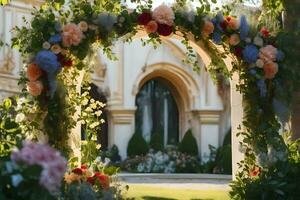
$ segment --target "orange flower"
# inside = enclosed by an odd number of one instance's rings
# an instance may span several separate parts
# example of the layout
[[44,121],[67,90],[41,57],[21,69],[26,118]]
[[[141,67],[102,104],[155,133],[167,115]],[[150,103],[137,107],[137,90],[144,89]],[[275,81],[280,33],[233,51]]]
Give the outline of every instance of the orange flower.
[[265,63],[264,68],[265,78],[268,79],[273,79],[277,73],[278,71],[278,64],[273,62],[267,62],[269,63]]
[[43,85],[41,81],[31,81],[27,83],[27,89],[32,96],[38,96],[42,93],[43,87]]
[[74,173],[70,173],[72,174],[65,174],[64,178],[67,184],[70,184],[76,181],[78,182],[81,181],[81,176]]
[[249,174],[251,177],[255,177],[259,175],[261,173],[261,169],[259,167],[255,167],[254,169],[249,172]]
[[237,19],[230,16],[226,17],[225,19],[229,27],[233,30],[237,30],[239,27],[239,25]]
[[214,29],[214,27],[213,23],[207,20],[204,22],[204,24],[202,30],[202,34],[204,37],[208,37],[209,35],[213,33]]
[[32,63],[28,65],[27,72],[27,78],[31,81],[35,81],[41,76],[43,72],[42,71],[38,66],[37,64],[33,63]]
[[151,33],[155,33],[157,31],[158,27],[158,25],[156,21],[152,20],[145,26],[145,29],[148,34]]

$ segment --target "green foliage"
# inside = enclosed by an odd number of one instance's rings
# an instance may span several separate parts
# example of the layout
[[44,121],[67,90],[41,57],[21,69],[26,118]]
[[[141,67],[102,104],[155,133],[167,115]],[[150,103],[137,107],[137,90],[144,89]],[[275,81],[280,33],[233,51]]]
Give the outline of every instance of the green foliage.
[[155,132],[151,134],[150,145],[149,143],[150,148],[156,151],[163,151],[164,147],[163,134],[158,132]]
[[185,134],[183,138],[178,147],[179,151],[183,153],[185,153],[189,155],[197,156],[198,154],[198,147],[197,142],[195,138],[192,133],[191,129],[189,129]]
[[110,149],[106,151],[102,151],[101,153],[101,157],[103,161],[105,158],[109,158],[110,160],[113,164],[114,165],[118,165],[121,160],[121,158],[119,154],[119,150],[117,146],[117,145],[114,144]]
[[73,183],[67,187],[66,192],[65,190],[64,198],[67,200],[95,200],[99,199],[99,198],[96,192],[95,192],[90,184],[83,182],[85,183],[80,183],[76,182],[78,183]]
[[137,133],[137,132],[133,134],[133,135],[129,141],[127,149],[127,154],[130,158],[131,157],[139,155],[144,155],[148,152],[149,148],[147,143],[143,137],[141,133]]
[[67,157],[69,156],[70,150],[68,143],[70,131],[70,118],[66,110],[67,109],[66,100],[66,93],[65,89],[62,84],[59,84],[59,86],[53,98],[49,100],[47,109],[48,111],[46,118],[45,116],[44,125],[44,129],[46,133],[49,137],[49,144],[50,144],[54,147],[59,150]]
[[4,6],[8,4],[9,2],[9,0],[0,0],[0,6]]
[[15,110],[15,108],[13,104],[16,104],[16,99],[14,98],[9,98],[4,100],[0,106],[0,156],[4,156],[8,155],[15,146],[22,141],[25,137],[22,133],[20,126],[15,120],[15,118],[17,114]]

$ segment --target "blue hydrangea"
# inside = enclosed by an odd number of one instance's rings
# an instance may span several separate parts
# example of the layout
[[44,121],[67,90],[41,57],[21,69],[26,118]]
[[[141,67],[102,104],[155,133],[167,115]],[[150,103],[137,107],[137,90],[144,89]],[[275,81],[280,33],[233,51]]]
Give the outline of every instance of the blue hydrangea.
[[260,92],[260,96],[262,97],[266,97],[267,92],[266,83],[265,85],[265,80],[264,79],[260,79],[256,81],[256,84]]
[[249,33],[250,29],[250,27],[247,21],[245,16],[243,14],[240,18],[240,38],[241,40],[245,40],[247,37]]
[[107,12],[102,12],[104,13],[99,14],[95,20],[93,21],[94,23],[103,27],[107,30],[105,31],[111,31],[114,25],[117,21],[117,17],[114,15]]
[[52,36],[51,36],[48,41],[48,42],[52,43],[52,44],[61,42],[62,38],[60,34],[56,34]]
[[42,50],[36,55],[35,59],[35,63],[43,70],[49,75],[47,76],[55,74],[60,70],[60,64],[57,59],[57,57],[52,51],[46,50]]
[[214,43],[217,44],[221,44],[222,40],[222,37],[220,33],[216,32],[214,32],[212,36],[213,40]]
[[215,29],[219,31],[219,32],[223,32],[223,30],[221,26],[220,25],[221,22],[224,21],[224,17],[223,17],[222,13],[219,12],[215,18],[210,21],[214,24]]
[[256,62],[258,58],[259,52],[258,48],[255,45],[251,44],[250,45],[246,45],[245,49],[243,51],[243,56],[244,60],[248,63],[254,63]]
[[276,60],[278,61],[282,61],[283,60],[285,56],[283,52],[279,50],[277,51]]

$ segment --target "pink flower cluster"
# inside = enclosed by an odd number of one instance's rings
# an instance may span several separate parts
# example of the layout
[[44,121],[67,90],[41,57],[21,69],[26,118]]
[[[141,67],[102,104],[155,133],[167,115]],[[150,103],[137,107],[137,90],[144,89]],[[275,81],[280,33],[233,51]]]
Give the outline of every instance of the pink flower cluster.
[[73,23],[69,23],[71,24],[68,24],[63,27],[62,40],[64,46],[66,47],[70,47],[72,45],[76,46],[80,43],[84,36],[83,31],[82,33],[83,26],[82,24],[79,26]]
[[61,156],[60,153],[48,145],[46,144],[40,144],[27,141],[23,141],[23,148],[19,150],[14,151],[11,155],[11,160],[17,163],[21,163],[29,165],[37,165],[41,166],[43,170],[42,169],[41,175],[39,181],[40,185],[46,188],[50,193],[54,193],[58,191],[61,185],[61,181],[63,177],[67,167],[67,163],[64,157]]

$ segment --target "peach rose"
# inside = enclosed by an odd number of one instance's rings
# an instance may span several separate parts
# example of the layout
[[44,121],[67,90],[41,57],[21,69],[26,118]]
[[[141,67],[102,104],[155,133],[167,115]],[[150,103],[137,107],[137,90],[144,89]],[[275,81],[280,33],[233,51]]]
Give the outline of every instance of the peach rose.
[[53,46],[52,44],[51,50],[53,53],[58,54],[62,51],[61,47],[59,45],[55,44]]
[[35,81],[41,76],[43,72],[42,71],[38,66],[37,64],[33,63],[32,63],[28,65],[27,72],[27,78],[31,81]]
[[29,93],[33,96],[38,96],[42,93],[43,87],[43,85],[41,81],[31,81],[27,83],[27,89]]
[[68,24],[63,27],[62,40],[64,46],[66,47],[70,47],[72,45],[76,46],[80,43],[84,36],[80,28],[76,24],[72,23]]
[[240,38],[238,34],[232,34],[229,39],[229,44],[233,46],[235,46],[240,43]]
[[204,22],[204,24],[202,30],[202,34],[204,37],[208,37],[209,35],[213,33],[214,29],[214,26],[212,22],[207,20]]
[[70,173],[72,174],[65,174],[64,178],[67,184],[70,184],[76,181],[78,182],[81,181],[82,176],[81,178],[81,176],[74,173]]
[[172,8],[169,7],[165,5],[160,5],[159,7],[155,8],[153,12],[152,17],[155,21],[161,24],[165,24],[169,26],[172,26],[174,23],[175,16],[173,11]]
[[158,28],[158,23],[157,25],[156,21],[152,20],[145,26],[145,29],[148,34],[151,33],[155,33],[156,32]]
[[275,47],[271,45],[267,45],[267,46],[260,48],[260,50],[259,57],[265,62],[275,61],[276,59],[277,52],[277,48],[275,48]]
[[265,78],[268,79],[273,79],[277,73],[278,71],[278,64],[273,62],[267,62],[269,63],[265,63],[264,67],[263,67],[265,75]]
[[259,175],[261,173],[261,169],[259,167],[255,167],[254,169],[249,172],[249,174],[251,177],[255,177]]
[[226,21],[229,27],[233,30],[237,30],[239,27],[238,20],[235,18],[229,16],[225,18]]
[[78,25],[81,31],[86,32],[88,30],[89,26],[88,26],[87,22],[83,21],[81,21]]

